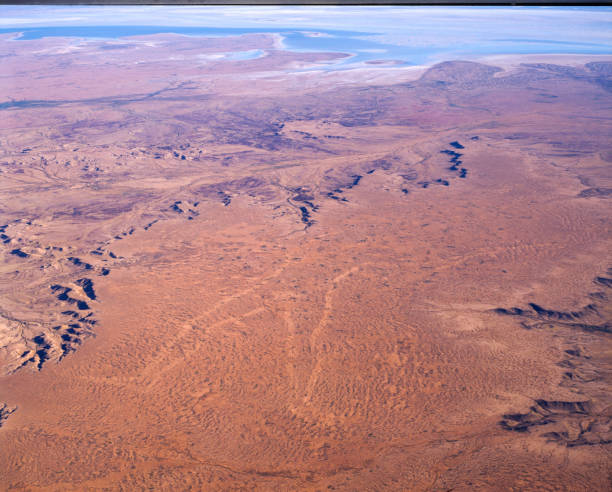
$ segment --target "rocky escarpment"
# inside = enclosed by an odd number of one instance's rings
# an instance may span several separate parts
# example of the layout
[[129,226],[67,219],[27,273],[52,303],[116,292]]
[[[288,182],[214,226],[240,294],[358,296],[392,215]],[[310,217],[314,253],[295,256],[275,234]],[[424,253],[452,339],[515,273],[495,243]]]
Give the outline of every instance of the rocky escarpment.
[[9,417],[12,413],[14,413],[16,409],[16,407],[12,407],[5,403],[1,403],[0,406],[0,427],[2,427],[4,423]]
[[609,344],[612,327],[610,316],[610,290],[612,286],[612,268],[606,274],[597,276],[592,281],[600,290],[586,294],[591,301],[580,309],[566,310],[545,308],[533,302],[528,303],[528,307],[497,308],[493,311],[498,315],[515,317],[526,330],[540,329],[555,330],[559,342],[564,348],[564,358],[557,363],[562,371],[561,387],[569,389],[578,396],[576,400],[554,400],[539,398],[525,411],[504,414],[499,426],[508,431],[522,433],[536,433],[544,439],[569,448],[574,447],[612,443],[612,403],[606,383],[609,376],[609,369],[602,354],[587,351],[581,341],[593,344]]

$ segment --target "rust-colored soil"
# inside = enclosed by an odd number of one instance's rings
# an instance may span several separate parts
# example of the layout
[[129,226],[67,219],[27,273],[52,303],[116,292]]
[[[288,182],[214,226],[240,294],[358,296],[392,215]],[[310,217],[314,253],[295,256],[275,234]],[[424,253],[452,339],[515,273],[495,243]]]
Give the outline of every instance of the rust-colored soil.
[[[325,75],[293,70],[329,60],[330,54],[298,54],[274,50],[274,38],[262,35],[213,40],[167,36],[136,37],[109,51],[101,41],[75,45],[63,39],[0,42],[4,76],[0,84],[0,487],[4,490],[538,490],[605,491],[611,488],[612,398],[610,394],[612,348],[611,113],[612,62],[599,61],[570,66],[532,62],[505,70],[471,62],[447,62],[415,76],[409,69],[374,86],[348,74]],[[250,49],[269,50],[269,56],[240,62],[203,55]]]

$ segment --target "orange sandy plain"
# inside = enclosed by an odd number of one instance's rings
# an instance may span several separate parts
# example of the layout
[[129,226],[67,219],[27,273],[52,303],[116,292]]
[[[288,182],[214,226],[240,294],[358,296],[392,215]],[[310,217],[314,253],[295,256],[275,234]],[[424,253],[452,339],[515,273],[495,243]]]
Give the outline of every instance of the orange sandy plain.
[[[6,34],[0,41],[0,199],[2,260],[0,264],[0,485],[3,490],[412,490],[416,491],[521,490],[605,491],[611,489],[611,324],[612,60],[586,58],[578,63],[517,63],[511,68],[471,62],[446,62],[427,69],[380,68],[327,74],[313,69],[339,55],[281,52],[270,35],[209,39],[167,35],[128,38],[114,42],[53,39],[14,41]],[[212,54],[251,49],[266,50],[265,57],[237,62]]]

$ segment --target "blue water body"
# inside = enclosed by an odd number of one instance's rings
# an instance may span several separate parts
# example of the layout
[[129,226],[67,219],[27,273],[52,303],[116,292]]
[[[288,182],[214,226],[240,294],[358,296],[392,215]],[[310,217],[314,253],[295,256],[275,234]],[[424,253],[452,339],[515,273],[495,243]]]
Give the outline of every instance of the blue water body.
[[395,45],[381,42],[368,38],[368,33],[356,33],[351,35],[333,34],[327,31],[319,32],[323,35],[313,36],[310,32],[296,31],[283,34],[283,46],[290,51],[307,52],[332,52],[345,53],[353,55],[349,58],[341,60],[335,64],[337,69],[346,64],[352,65],[374,60],[396,60],[408,65],[413,64],[425,63],[437,50],[433,48],[419,48]]
[[224,58],[228,60],[237,61],[255,59],[260,57],[264,55],[264,51],[259,49],[253,50],[229,52],[224,53],[225,57]]
[[[194,36],[214,37],[233,36],[257,33],[274,33],[279,34],[291,32],[293,29],[263,28],[234,28],[159,26],[139,26],[121,25],[119,26],[61,26],[39,27],[7,28],[0,29],[0,34],[18,32],[23,33],[19,40],[32,40],[47,37],[69,37],[86,38],[113,39],[131,36],[137,36],[170,33]],[[336,30],[325,30],[327,34],[347,37],[368,35],[367,31],[363,32]]]
[[[252,28],[145,26],[69,26],[9,28],[0,29],[0,34],[20,32],[21,36],[16,40],[32,40],[47,37],[68,37],[92,39],[114,39],[127,37],[169,33],[192,36],[219,37],[258,33],[269,33],[282,35],[284,49],[301,52],[336,52],[352,55],[326,65],[326,69],[333,70],[351,68],[372,60],[393,60],[404,65],[420,65],[442,60],[483,55],[508,54],[612,54],[612,48],[610,44],[565,41],[552,39],[489,39],[484,42],[456,42],[448,46],[438,46],[395,44],[380,41],[377,37],[386,33],[339,30],[306,30],[260,27]],[[246,60],[262,56],[262,52],[255,50],[228,54],[227,58],[235,60]]]

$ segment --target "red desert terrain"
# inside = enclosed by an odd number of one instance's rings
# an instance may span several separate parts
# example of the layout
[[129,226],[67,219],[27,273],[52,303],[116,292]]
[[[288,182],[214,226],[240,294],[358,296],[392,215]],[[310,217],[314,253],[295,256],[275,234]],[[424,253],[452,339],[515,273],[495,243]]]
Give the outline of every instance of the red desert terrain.
[[[407,490],[414,491],[529,490],[608,491],[612,486],[612,332],[612,207],[612,58],[591,57],[507,63],[454,61],[412,70],[374,62],[365,70],[328,72],[323,67],[342,54],[282,52],[271,35],[251,35],[211,39],[170,35],[132,37],[111,42],[53,38],[16,42],[4,34],[0,40],[0,426],[0,487],[4,490],[51,491],[90,490]],[[263,57],[238,61],[223,53],[261,49]]]

